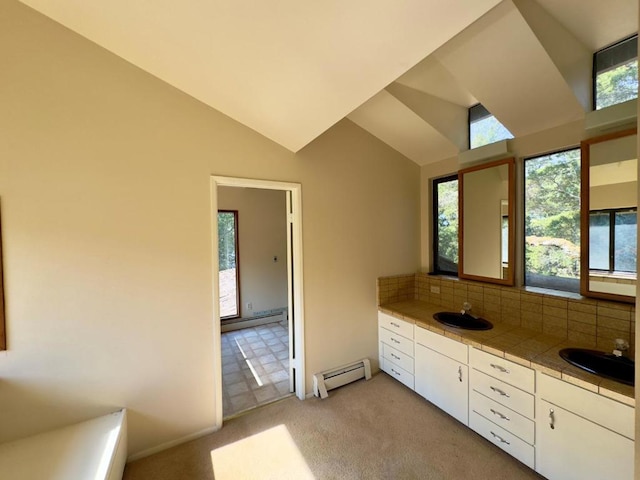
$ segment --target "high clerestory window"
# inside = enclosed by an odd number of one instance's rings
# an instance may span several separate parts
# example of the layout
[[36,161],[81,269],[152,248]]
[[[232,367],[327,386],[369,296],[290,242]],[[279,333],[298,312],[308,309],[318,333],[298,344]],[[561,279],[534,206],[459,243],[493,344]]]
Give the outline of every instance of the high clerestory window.
[[507,128],[501,123],[480,103],[469,108],[469,148],[472,149],[496,142],[501,140],[514,138]]
[[638,74],[637,45],[638,35],[630,37],[595,53],[593,61],[593,105],[596,110],[637,98],[638,94]]

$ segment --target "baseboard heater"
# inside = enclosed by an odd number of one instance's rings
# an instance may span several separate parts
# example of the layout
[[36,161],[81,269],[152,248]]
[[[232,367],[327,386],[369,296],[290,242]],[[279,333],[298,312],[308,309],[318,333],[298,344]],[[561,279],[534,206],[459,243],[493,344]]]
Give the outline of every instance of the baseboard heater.
[[328,398],[328,391],[339,387],[363,378],[367,380],[371,378],[371,371],[369,359],[365,358],[356,362],[326,371],[314,374],[313,381],[314,395],[321,398]]

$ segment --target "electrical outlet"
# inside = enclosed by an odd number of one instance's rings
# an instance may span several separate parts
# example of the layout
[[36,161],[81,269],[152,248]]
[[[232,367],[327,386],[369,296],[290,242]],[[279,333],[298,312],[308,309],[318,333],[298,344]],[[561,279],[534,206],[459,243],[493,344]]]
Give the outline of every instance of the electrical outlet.
[[253,306],[252,302],[247,302],[246,305],[247,310],[253,311],[251,310],[253,310]]
[[430,286],[430,292],[436,294],[440,294],[440,287],[438,286],[432,286],[434,285]]

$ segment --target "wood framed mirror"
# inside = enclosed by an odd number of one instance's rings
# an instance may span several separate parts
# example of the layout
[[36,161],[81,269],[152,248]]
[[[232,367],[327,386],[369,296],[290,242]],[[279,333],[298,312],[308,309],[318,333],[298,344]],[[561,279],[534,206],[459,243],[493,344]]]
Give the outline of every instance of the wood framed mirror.
[[512,286],[514,281],[515,237],[515,158],[507,158],[460,170],[458,174],[459,192],[459,277],[474,280]]
[[585,296],[634,303],[636,298],[637,262],[637,129],[634,128],[585,140],[581,144],[581,294]]

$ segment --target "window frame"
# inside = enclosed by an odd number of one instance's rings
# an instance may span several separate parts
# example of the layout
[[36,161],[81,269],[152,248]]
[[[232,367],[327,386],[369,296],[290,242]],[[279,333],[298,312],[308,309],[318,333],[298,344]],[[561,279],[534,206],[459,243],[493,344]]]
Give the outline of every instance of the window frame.
[[[459,270],[453,271],[443,270],[439,268],[438,258],[439,248],[439,240],[438,212],[439,208],[438,197],[438,190],[437,185],[453,181],[457,181],[459,187],[459,177],[458,173],[456,173],[432,179],[432,247],[433,263],[432,273],[435,275],[441,275],[458,277],[459,273]],[[460,218],[459,214],[460,206],[458,203],[458,223]],[[456,263],[456,267],[459,267],[459,263]],[[458,224],[458,234],[460,227]],[[459,237],[458,239],[458,246],[459,244]]]

